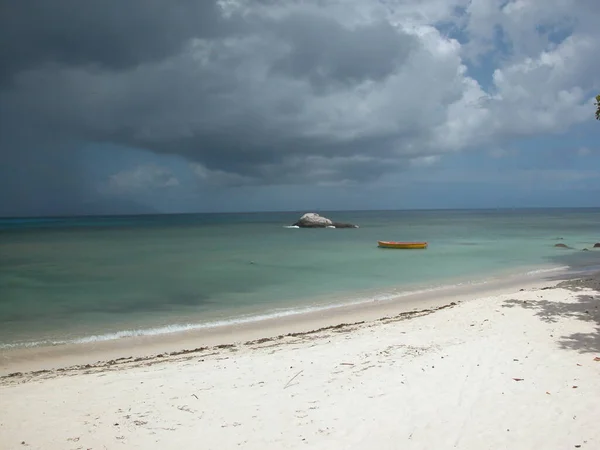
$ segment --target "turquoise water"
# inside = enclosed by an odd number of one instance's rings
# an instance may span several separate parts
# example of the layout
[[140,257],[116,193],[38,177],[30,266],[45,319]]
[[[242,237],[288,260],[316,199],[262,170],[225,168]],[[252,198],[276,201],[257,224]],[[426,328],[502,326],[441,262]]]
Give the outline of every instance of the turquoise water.
[[[568,210],[432,211],[333,212],[323,214],[337,221],[357,223],[360,229],[286,229],[301,213],[185,215],[49,219],[0,219],[0,347],[107,339],[138,333],[158,333],[270,314],[278,314],[326,304],[384,298],[419,287],[437,286],[461,281],[476,281],[496,273],[516,273],[568,266],[580,268],[600,265],[600,251],[581,252],[600,240],[600,209]],[[380,240],[427,240],[430,247],[424,251],[378,250],[375,241]],[[574,247],[570,251],[553,247],[558,242]]]

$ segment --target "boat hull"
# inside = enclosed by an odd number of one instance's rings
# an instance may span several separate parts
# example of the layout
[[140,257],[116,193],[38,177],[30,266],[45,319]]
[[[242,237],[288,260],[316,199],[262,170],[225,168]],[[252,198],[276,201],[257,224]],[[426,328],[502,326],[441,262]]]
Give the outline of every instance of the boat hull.
[[378,245],[380,248],[399,249],[427,249],[427,242],[402,242],[382,241],[378,241]]

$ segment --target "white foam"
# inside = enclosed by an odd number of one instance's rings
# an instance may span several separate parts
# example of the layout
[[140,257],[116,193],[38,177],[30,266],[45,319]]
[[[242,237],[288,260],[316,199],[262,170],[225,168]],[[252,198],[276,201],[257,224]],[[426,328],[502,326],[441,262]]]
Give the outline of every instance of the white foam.
[[72,339],[60,340],[46,340],[7,344],[0,344],[0,349],[23,348],[42,346],[52,346],[68,344],[85,344],[115,340],[134,337],[154,336],[227,326],[237,325],[317,312],[375,302],[386,302],[409,296],[429,293],[466,285],[475,285],[488,283],[486,281],[478,281],[436,286],[422,289],[401,291],[398,290],[367,294],[350,300],[346,297],[335,302],[327,304],[308,306],[295,309],[279,309],[263,314],[249,315],[223,320],[201,323],[174,324],[165,326],[142,329],[136,329],[122,330],[118,332],[86,336]]
[[300,228],[300,227],[296,225],[293,225],[289,226],[283,226],[283,228],[294,229],[296,229]]
[[567,266],[560,266],[558,267],[550,267],[538,269],[526,272],[526,275],[535,275],[554,272],[565,271],[569,269],[571,267]]
[[203,329],[243,324],[304,314],[375,302],[387,302],[415,295],[419,295],[467,286],[474,286],[487,285],[490,281],[521,276],[532,276],[567,270],[568,266],[547,267],[529,271],[524,273],[474,280],[466,280],[455,283],[444,284],[417,289],[407,290],[402,290],[402,288],[388,289],[382,292],[364,292],[358,297],[350,298],[346,295],[329,298],[331,303],[303,307],[294,309],[277,309],[263,314],[249,315],[229,319],[200,323],[193,323],[175,324],[152,328],[123,330],[118,332],[86,336],[72,339],[58,340],[49,340],[4,344],[0,344],[0,349],[22,348],[42,346],[52,346],[68,344],[84,344],[122,339],[126,338],[163,335]]

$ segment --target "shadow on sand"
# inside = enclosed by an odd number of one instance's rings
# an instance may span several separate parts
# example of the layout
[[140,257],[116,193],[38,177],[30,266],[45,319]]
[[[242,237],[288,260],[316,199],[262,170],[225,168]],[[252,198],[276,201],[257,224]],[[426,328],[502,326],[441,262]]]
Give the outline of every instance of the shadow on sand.
[[[562,318],[569,318],[595,323],[595,331],[588,333],[576,333],[561,337],[559,341],[561,348],[574,350],[584,353],[595,353],[600,352],[600,293],[600,273],[581,279],[561,282],[555,287],[582,293],[577,296],[577,302],[571,303],[563,303],[544,300],[530,300],[526,301],[512,300],[506,301],[504,307],[514,307],[518,306],[536,311],[536,315],[542,320],[549,323],[556,322]],[[596,292],[581,292],[584,289],[590,289]]]

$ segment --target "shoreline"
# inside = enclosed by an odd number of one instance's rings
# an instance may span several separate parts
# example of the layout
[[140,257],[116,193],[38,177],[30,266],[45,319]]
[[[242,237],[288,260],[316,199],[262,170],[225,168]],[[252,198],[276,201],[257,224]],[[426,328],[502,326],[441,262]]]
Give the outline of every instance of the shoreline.
[[546,287],[565,280],[576,278],[585,272],[570,271],[557,267],[528,272],[524,274],[492,277],[474,283],[445,285],[441,287],[407,292],[386,300],[375,300],[342,304],[279,316],[209,327],[202,327],[162,334],[131,336],[120,338],[82,343],[69,343],[51,346],[17,347],[0,350],[0,380],[14,373],[24,374],[38,372],[46,374],[53,371],[76,370],[110,366],[120,362],[147,361],[194,352],[200,350],[240,347],[258,341],[281,339],[288,336],[308,335],[329,329],[376,323],[383,320],[404,319],[434,312],[467,301],[535,288],[541,283]]
[[0,360],[4,351],[47,348],[68,345],[82,345],[136,338],[154,338],[158,339],[162,336],[183,334],[228,327],[233,327],[258,322],[263,323],[290,317],[299,317],[322,313],[331,310],[343,310],[375,302],[384,303],[395,302],[418,295],[447,291],[465,286],[475,287],[491,283],[497,283],[502,280],[558,274],[574,273],[569,266],[537,265],[523,265],[518,268],[496,270],[479,274],[474,278],[464,275],[447,277],[431,282],[419,282],[360,290],[342,291],[335,294],[325,294],[309,299],[295,299],[296,306],[287,306],[265,310],[252,310],[238,311],[227,317],[195,321],[193,312],[190,321],[182,321],[170,323],[139,325],[111,331],[85,334],[70,338],[43,338],[13,343],[0,344]]
[[6,407],[0,409],[0,441],[7,447],[51,450],[124,447],[139,450],[202,446],[208,449],[286,450],[312,448],[324,449],[401,448],[409,450],[428,448],[478,450],[483,448],[525,450],[536,448],[559,450],[570,448],[593,449],[600,447],[599,412],[600,378],[600,273],[568,274],[507,281],[484,290],[465,290],[431,299],[440,306],[407,311],[368,321],[364,311],[357,313],[361,320],[307,331],[190,349],[141,357],[129,357],[85,365],[18,374],[0,379],[0,395]]

